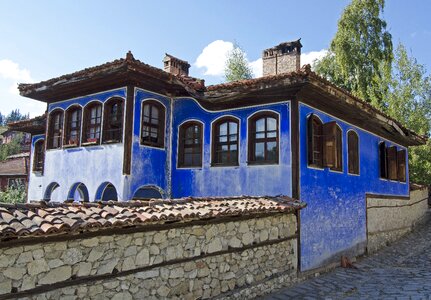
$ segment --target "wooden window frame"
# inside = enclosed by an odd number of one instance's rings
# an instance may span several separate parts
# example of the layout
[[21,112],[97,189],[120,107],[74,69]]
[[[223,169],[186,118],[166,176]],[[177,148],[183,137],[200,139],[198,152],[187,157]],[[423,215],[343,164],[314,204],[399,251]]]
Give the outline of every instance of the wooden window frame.
[[387,157],[386,144],[385,142],[381,142],[378,144],[379,156],[379,174],[380,178],[384,179],[388,179],[388,170],[387,163],[388,165]]
[[386,150],[387,154],[387,169],[388,179],[394,181],[398,181],[398,172],[397,167],[398,169],[397,156],[397,150],[396,146],[390,146],[389,148],[388,146]]
[[[248,120],[248,165],[264,165],[279,164],[279,140],[279,123],[280,119],[278,114],[274,112],[267,111],[263,111],[255,114]],[[277,137],[267,137],[269,132],[267,129],[267,118],[272,118],[276,120],[276,128],[275,132]],[[265,120],[265,130],[259,133],[264,133],[265,137],[263,138],[256,138],[256,122],[264,117]],[[275,160],[271,160],[267,159],[267,143],[271,142],[276,142],[276,151]],[[255,148],[257,143],[264,143],[264,160],[257,161],[255,155]]]
[[[180,125],[179,129],[178,138],[178,168],[201,168],[203,163],[203,123],[196,121],[188,121]],[[198,126],[199,129],[198,136],[193,135],[193,140],[198,139],[201,143],[194,143],[186,147],[192,149],[191,155],[196,154],[200,154],[200,160],[198,164],[193,164],[187,165],[185,164],[185,160],[186,150],[185,152],[186,145],[185,141],[187,136],[185,134],[187,129],[194,126]]]
[[[316,115],[312,114],[307,118],[307,147],[308,167],[323,168],[323,122]],[[320,156],[320,158],[316,158],[315,155],[317,152]],[[316,128],[318,132],[316,133]]]
[[[226,116],[219,119],[215,121],[212,125],[212,142],[211,155],[212,153],[211,164],[213,166],[239,166],[239,120],[235,118],[230,116]],[[228,158],[228,162],[224,163],[219,161],[218,150],[220,146],[228,146],[227,154]],[[227,124],[227,131],[225,136],[227,141],[223,142],[219,141],[219,129],[222,124]],[[229,123],[235,123],[237,127],[236,133],[231,133]],[[231,150],[231,146],[236,146],[236,156],[232,159],[233,154],[231,153],[235,150]],[[236,141],[231,141],[231,136],[236,134]]]
[[[98,101],[94,101],[87,104],[84,109],[84,114],[82,140],[81,145],[85,146],[92,145],[99,145],[102,137],[103,103]],[[89,132],[92,128],[96,128],[100,128],[98,129],[99,137],[97,138],[93,138],[89,137]],[[92,118],[91,114],[91,110],[96,107],[100,107],[100,116],[96,115],[96,117]],[[97,123],[91,124],[91,119],[95,119]],[[98,118],[100,122],[97,122]]]
[[[140,144],[146,146],[154,147],[159,148],[165,148],[165,130],[166,110],[164,105],[158,101],[152,100],[147,100],[142,102],[141,107],[141,117],[140,140]],[[157,141],[155,142],[147,140],[144,140],[144,127],[150,127],[150,134],[152,129],[157,129]],[[158,123],[156,124],[151,123],[151,120],[156,118],[153,118],[153,107],[157,108],[159,112],[157,113],[159,114],[157,119]],[[144,109],[147,104],[150,107],[149,112],[149,116],[145,116],[145,111]],[[149,117],[149,121],[144,121],[145,117]]]
[[[103,112],[103,126],[102,143],[106,144],[115,143],[121,143],[123,140],[124,116],[124,99],[116,97],[112,98],[105,102]],[[114,114],[110,111],[115,105],[119,105],[119,111]]]
[[45,155],[45,141],[44,139],[40,139],[35,142],[34,146],[33,165],[33,172],[43,174],[44,169]]
[[397,175],[398,181],[406,183],[404,182],[406,182],[407,172],[406,172],[408,160],[407,159],[407,151],[403,149],[397,152]]
[[[65,113],[65,125],[63,147],[75,147],[80,145],[81,135],[82,112],[82,107],[75,105],[68,108]],[[76,111],[78,111],[78,118],[77,125],[76,127],[72,127],[72,123],[71,118],[72,114]],[[74,141],[75,142],[70,142],[72,141],[71,136],[71,131],[73,130],[77,131],[77,136]]]
[[343,172],[343,147],[342,130],[335,120],[324,124],[323,125],[323,166],[328,168],[332,171]]
[[[64,117],[64,111],[60,109],[56,109],[49,113],[49,121],[47,141],[47,146],[46,144],[47,149],[60,149],[62,146],[63,137]],[[58,145],[54,147],[54,139],[58,139],[57,140]],[[59,117],[58,122],[57,124],[56,120],[57,122],[57,116]],[[58,127],[55,125],[58,124]]]
[[360,173],[359,141],[359,136],[355,131],[351,130],[349,130],[347,134],[348,159],[348,174],[357,175],[361,174]]

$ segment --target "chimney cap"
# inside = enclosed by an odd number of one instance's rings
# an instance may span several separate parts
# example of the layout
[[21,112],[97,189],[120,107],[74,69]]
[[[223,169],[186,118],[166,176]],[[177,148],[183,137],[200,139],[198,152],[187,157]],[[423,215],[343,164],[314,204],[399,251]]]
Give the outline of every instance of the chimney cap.
[[291,51],[296,50],[300,53],[302,46],[301,41],[300,43],[301,38],[297,39],[299,40],[290,41],[281,43],[278,45],[264,50],[263,52],[264,54],[269,51],[282,51],[283,53],[288,52],[293,52]]
[[188,67],[192,66],[187,62],[189,61],[182,60],[178,58],[167,53],[165,53],[165,58],[164,56],[163,62],[171,61],[175,61],[187,66]]

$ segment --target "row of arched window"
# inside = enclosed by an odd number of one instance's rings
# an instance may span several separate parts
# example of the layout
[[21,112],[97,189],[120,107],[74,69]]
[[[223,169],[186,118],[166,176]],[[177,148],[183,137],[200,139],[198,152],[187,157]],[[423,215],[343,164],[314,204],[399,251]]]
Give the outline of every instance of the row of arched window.
[[[316,115],[312,114],[308,117],[307,128],[307,143],[308,165],[313,167],[322,168],[327,167],[335,171],[343,171],[343,150],[342,131],[338,124],[334,121],[330,122],[324,124]],[[348,173],[353,174],[359,174],[359,139],[357,133],[350,129],[347,134],[348,160]]]
[[104,104],[98,101],[91,102],[83,108],[78,105],[73,105],[65,111],[58,109],[53,110],[49,116],[47,143],[47,149],[55,149],[63,147],[70,147],[82,145],[91,145],[103,143],[114,143],[122,141],[123,125],[123,114],[124,100],[121,98],[111,98]]
[[[85,183],[79,182],[72,185],[67,195],[67,201],[73,201],[86,202],[90,201],[89,193]],[[97,190],[95,199],[98,201],[118,201],[118,196],[117,191],[114,185],[109,182],[103,182]],[[156,187],[150,186],[143,186],[136,190],[131,200],[162,199],[162,194]],[[44,198],[45,201],[50,201],[53,199],[62,199],[59,195],[55,195],[55,193],[60,186],[57,182],[51,182],[47,187],[45,191]]]
[[[248,120],[248,164],[277,164],[279,159],[279,118],[278,114],[268,111],[264,111],[256,114]],[[212,124],[211,161],[211,166],[239,166],[239,119],[230,116],[226,116],[219,119]],[[203,123],[193,120],[181,124],[179,128],[178,149],[178,167],[201,167],[203,154]]]

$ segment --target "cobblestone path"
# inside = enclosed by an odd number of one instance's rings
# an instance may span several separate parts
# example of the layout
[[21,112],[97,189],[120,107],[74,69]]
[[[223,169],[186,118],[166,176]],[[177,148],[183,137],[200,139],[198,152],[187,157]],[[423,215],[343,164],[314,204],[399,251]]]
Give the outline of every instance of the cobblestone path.
[[374,255],[361,259],[355,264],[359,269],[346,269],[338,268],[331,272],[268,295],[264,299],[268,300],[279,299],[431,299],[431,220],[417,229],[414,232]]

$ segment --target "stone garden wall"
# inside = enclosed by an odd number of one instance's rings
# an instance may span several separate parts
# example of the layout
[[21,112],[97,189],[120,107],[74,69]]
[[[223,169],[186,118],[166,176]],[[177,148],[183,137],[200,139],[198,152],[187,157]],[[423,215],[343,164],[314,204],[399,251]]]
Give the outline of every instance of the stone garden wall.
[[412,230],[414,226],[424,219],[428,210],[428,189],[423,187],[410,191],[410,197],[405,199],[398,199],[394,197],[367,196],[367,235],[368,239],[367,250],[370,253],[374,252],[399,238]]
[[295,214],[284,214],[279,213],[247,219],[232,218],[197,224],[179,223],[129,230],[108,233],[101,231],[92,232],[84,237],[77,235],[52,239],[35,238],[30,242],[8,246],[4,242],[0,247],[0,299],[18,298],[29,299],[153,299],[168,298],[172,299],[221,298],[247,298],[267,292],[296,280],[297,272],[297,220]]

